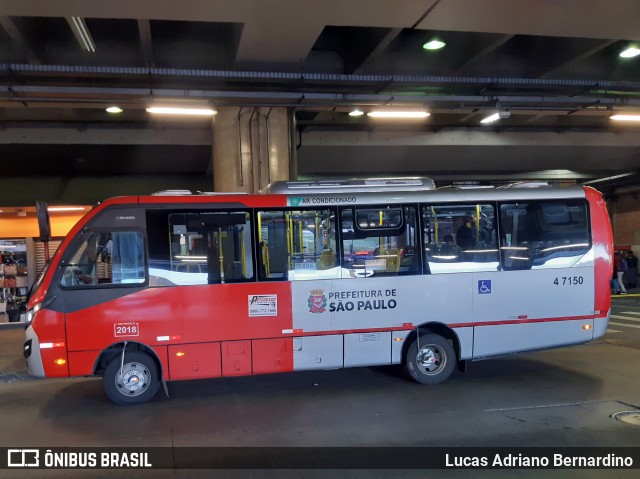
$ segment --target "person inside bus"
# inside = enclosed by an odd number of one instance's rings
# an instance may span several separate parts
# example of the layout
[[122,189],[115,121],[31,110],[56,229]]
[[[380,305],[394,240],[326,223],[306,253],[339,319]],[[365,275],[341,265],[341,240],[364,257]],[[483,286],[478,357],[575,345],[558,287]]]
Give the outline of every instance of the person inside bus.
[[464,223],[457,229],[456,238],[457,245],[464,251],[473,249],[475,247],[477,238],[476,225],[476,218],[472,213],[468,213],[464,220]]
[[453,257],[447,259],[459,259],[462,253],[461,248],[455,244],[453,236],[450,234],[448,234],[443,237],[444,242],[440,250],[440,256],[448,256]]

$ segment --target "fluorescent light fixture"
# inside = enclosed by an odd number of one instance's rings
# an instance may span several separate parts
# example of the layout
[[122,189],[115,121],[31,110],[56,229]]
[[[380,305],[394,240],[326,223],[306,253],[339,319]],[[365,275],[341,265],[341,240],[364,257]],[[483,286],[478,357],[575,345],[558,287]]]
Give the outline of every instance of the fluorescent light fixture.
[[423,119],[429,117],[431,113],[424,111],[398,111],[382,110],[367,112],[367,116],[374,118],[383,118],[406,119]]
[[117,106],[111,106],[105,109],[109,113],[115,114],[122,113],[123,111],[123,109]]
[[629,47],[620,53],[619,56],[623,58],[632,58],[637,56],[640,55],[640,48],[634,47]]
[[203,116],[212,116],[218,112],[212,109],[196,108],[185,108],[163,107],[150,107],[145,110],[150,113],[157,114],[180,115]]
[[349,111],[349,116],[356,117],[358,117],[364,115],[364,113],[362,110],[356,109],[350,112]]
[[80,44],[82,48],[88,52],[94,53],[96,51],[96,47],[91,35],[86,25],[84,18],[80,17],[72,17],[67,19],[68,23],[69,23],[76,38]]
[[440,40],[436,39],[433,39],[428,42],[424,44],[423,45],[423,49],[430,50],[437,50],[443,48],[446,44],[446,43]]
[[500,119],[500,115],[499,113],[495,113],[491,115],[487,117],[486,117],[480,121],[480,123],[485,124],[492,123]]
[[47,210],[51,212],[72,211],[84,211],[86,207],[48,207]]
[[618,114],[610,116],[610,120],[619,121],[640,121],[640,114]]

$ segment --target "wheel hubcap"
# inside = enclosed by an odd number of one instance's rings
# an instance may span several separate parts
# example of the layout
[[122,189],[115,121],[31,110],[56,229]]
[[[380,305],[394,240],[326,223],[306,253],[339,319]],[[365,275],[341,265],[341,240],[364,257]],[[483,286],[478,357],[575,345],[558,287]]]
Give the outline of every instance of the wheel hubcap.
[[423,374],[430,375],[434,375],[440,372],[446,366],[446,356],[442,349],[436,345],[431,344],[422,346],[418,352],[416,359],[416,363],[419,369]]
[[122,370],[117,372],[115,379],[115,383],[118,390],[123,395],[131,397],[140,395],[146,391],[150,384],[150,372],[148,368],[142,364],[134,362],[124,364]]

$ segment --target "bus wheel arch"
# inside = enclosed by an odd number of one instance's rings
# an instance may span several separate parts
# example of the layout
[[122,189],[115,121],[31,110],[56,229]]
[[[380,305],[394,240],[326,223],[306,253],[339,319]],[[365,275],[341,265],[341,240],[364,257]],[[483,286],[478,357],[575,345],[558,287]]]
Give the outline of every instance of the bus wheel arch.
[[410,377],[421,384],[438,384],[448,379],[457,365],[459,366],[460,348],[460,341],[455,331],[441,323],[426,323],[419,326],[407,336],[403,346],[402,357],[404,367]]
[[136,404],[146,402],[154,397],[157,393],[163,380],[162,365],[157,355],[153,349],[140,343],[132,342],[120,342],[112,345],[103,351],[97,360],[94,369],[94,374],[103,376],[103,385],[106,393],[112,401],[119,405]]

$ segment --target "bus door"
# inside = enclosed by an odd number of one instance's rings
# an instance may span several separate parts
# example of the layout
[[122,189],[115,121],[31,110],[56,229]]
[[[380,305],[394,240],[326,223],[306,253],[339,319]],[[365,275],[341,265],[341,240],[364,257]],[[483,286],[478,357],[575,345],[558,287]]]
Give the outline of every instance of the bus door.
[[332,304],[334,327],[345,330],[356,329],[401,327],[407,323],[419,324],[421,312],[425,307],[418,233],[417,206],[368,206],[342,207],[340,212],[342,257],[341,279],[334,281],[334,294],[335,300]]
[[231,376],[251,374],[255,369],[252,341],[259,338],[273,338],[281,335],[283,330],[291,328],[290,296],[287,282],[257,282],[254,249],[254,231],[251,211],[233,210],[212,207],[195,211],[149,211],[150,273],[157,279],[156,285],[166,292],[167,300],[180,305],[180,317],[183,323],[183,333],[179,344],[169,346],[169,356],[173,379],[188,379],[198,377]]
[[497,237],[498,232],[495,215],[495,205],[486,203],[445,204],[424,205],[421,210],[423,232],[424,266],[429,273],[427,280],[427,291],[430,307],[425,313],[425,317],[428,321],[445,322],[453,327],[460,340],[462,359],[471,358],[473,349],[473,324],[477,319],[477,309],[488,303],[505,298],[494,288],[500,272]]
[[[187,212],[170,212],[164,215],[169,226],[169,243],[160,248],[153,248],[157,266],[162,266],[161,255],[169,258],[162,268],[154,269],[154,274],[161,275],[180,288],[175,294],[174,300],[181,303],[185,342],[220,341],[247,339],[255,335],[265,334],[265,328],[273,335],[278,327],[265,319],[261,324],[252,324],[252,314],[258,314],[258,300],[249,306],[247,301],[250,295],[259,295],[268,288],[255,282],[251,213],[247,211],[206,210]],[[269,313],[265,305],[265,316],[277,317],[276,307]],[[159,238],[154,236],[154,241],[163,242]]]
[[283,338],[254,342],[254,353],[262,355],[260,372],[273,372],[279,368],[263,369],[276,355],[289,357],[293,370],[337,368],[343,366],[343,339],[341,334],[327,334],[317,335],[313,333],[330,333],[334,331],[330,302],[333,294],[332,279],[340,277],[336,238],[336,211],[332,208],[307,208],[260,211],[256,212],[259,231],[260,251],[260,280],[273,284],[284,284],[290,291],[290,303],[292,310],[291,326],[280,333]]
[[308,332],[332,330],[331,314],[327,303],[332,291],[331,279],[340,276],[336,244],[335,217],[335,210],[330,208],[297,210],[292,209],[257,211],[259,247],[260,280],[265,281],[290,281],[293,313],[293,329]]

